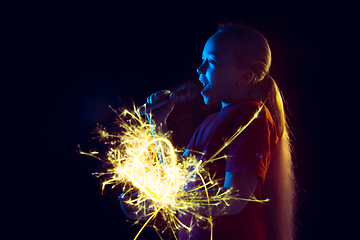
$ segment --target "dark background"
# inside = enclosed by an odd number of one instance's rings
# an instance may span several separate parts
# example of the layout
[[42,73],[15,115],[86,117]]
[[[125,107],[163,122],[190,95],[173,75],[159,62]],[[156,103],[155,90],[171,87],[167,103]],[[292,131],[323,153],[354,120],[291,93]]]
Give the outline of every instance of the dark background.
[[[317,239],[334,235],[325,230],[327,206],[324,202],[327,188],[325,182],[326,170],[323,166],[329,156],[324,153],[325,144],[323,140],[324,126],[321,122],[325,108],[320,106],[322,88],[318,81],[322,76],[322,49],[326,48],[323,26],[327,20],[324,16],[324,8],[302,1],[269,1],[231,3],[219,2],[200,4],[169,3],[157,5],[153,3],[114,4],[96,3],[22,5],[17,7],[17,16],[8,19],[17,25],[12,31],[20,37],[13,40],[22,57],[13,53],[12,58],[19,60],[25,66],[21,70],[29,76],[23,83],[26,98],[31,100],[29,113],[39,125],[42,138],[36,145],[42,160],[35,178],[42,183],[29,193],[37,196],[29,218],[32,233],[51,239],[55,237],[90,239],[132,239],[140,228],[126,221],[117,200],[120,189],[108,189],[102,196],[100,182],[90,173],[103,170],[102,162],[85,156],[79,156],[76,151],[79,143],[84,150],[100,147],[97,141],[90,141],[96,123],[101,123],[109,129],[113,127],[114,113],[107,107],[132,107],[132,99],[137,105],[145,102],[147,96],[160,89],[175,89],[182,84],[189,81],[197,82],[196,68],[200,65],[202,49],[206,41],[216,30],[218,21],[240,23],[260,31],[269,41],[273,58],[271,74],[278,82],[287,102],[289,119],[293,137],[295,171],[299,186],[298,225],[298,239]],[[218,110],[219,106],[206,106],[199,95],[194,101],[176,105],[169,119],[169,127],[174,131],[175,145],[185,147],[193,131],[207,115]],[[138,239],[158,239],[153,229],[147,227]],[[40,216],[41,222],[35,220],[30,216]]]

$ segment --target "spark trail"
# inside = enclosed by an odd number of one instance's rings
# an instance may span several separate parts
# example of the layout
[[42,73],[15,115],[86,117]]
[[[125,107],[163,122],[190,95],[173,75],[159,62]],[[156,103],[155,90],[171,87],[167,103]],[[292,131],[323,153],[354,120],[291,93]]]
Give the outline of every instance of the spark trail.
[[[119,133],[109,133],[100,124],[95,130],[100,140],[109,146],[106,159],[98,158],[98,152],[84,152],[79,149],[80,154],[88,155],[111,164],[106,172],[93,173],[98,177],[103,179],[102,186],[102,192],[108,184],[114,187],[121,184],[124,196],[133,195],[123,203],[132,207],[138,218],[135,223],[144,224],[134,239],[138,237],[145,226],[152,224],[161,239],[161,232],[170,229],[177,240],[175,231],[180,228],[185,228],[191,232],[192,226],[187,226],[177,218],[177,211],[195,216],[197,220],[194,224],[205,223],[200,225],[209,228],[212,237],[212,224],[211,207],[233,200],[242,200],[260,202],[265,202],[270,200],[244,199],[238,198],[232,189],[220,191],[222,187],[219,183],[205,168],[206,164],[215,160],[217,155],[239,135],[258,115],[261,110],[261,106],[252,119],[244,126],[239,128],[237,132],[210,158],[203,162],[198,160],[193,156],[182,157],[183,150],[175,149],[169,139],[170,133],[162,133],[159,126],[155,127],[151,123],[151,114],[149,119],[143,119],[135,107],[133,113],[127,110],[115,111],[118,117],[116,123],[120,129]],[[160,214],[167,225],[161,231],[156,225],[156,217]],[[208,208],[210,215],[201,215],[198,210]],[[195,187],[188,191],[182,190],[190,183],[195,184]],[[209,194],[209,190],[215,192],[215,194]],[[140,222],[145,219],[145,223]]]

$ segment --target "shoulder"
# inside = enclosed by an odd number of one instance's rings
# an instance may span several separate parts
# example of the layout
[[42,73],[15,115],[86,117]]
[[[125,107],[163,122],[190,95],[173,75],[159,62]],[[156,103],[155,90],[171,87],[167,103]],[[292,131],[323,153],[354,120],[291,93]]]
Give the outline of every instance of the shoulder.
[[239,106],[236,112],[235,117],[235,124],[238,125],[243,125],[247,123],[255,117],[258,122],[261,119],[265,119],[266,117],[265,109],[266,107],[258,100],[253,99],[255,100],[250,100],[245,102]]
[[250,101],[245,104],[239,110],[234,122],[234,127],[235,131],[241,127],[245,126],[250,123],[246,128],[245,132],[250,132],[253,134],[258,134],[263,135],[261,134],[267,133],[276,134],[276,126],[271,115],[269,109],[262,102],[258,101]]

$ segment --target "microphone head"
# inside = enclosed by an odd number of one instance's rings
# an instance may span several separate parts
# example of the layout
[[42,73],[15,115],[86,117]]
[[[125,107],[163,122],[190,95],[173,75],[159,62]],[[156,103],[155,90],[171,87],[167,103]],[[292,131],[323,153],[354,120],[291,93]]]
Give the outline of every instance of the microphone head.
[[177,102],[189,101],[190,100],[194,99],[198,94],[198,89],[196,85],[192,83],[186,83],[176,90],[175,91],[177,98]]

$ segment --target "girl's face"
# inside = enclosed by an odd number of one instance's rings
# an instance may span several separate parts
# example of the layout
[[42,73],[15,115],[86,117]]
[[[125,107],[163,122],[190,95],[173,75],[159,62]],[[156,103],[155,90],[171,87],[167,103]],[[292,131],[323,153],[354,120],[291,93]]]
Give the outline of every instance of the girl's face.
[[248,77],[249,71],[244,71],[239,68],[239,62],[236,55],[237,46],[234,38],[226,33],[218,32],[211,36],[206,43],[202,55],[202,63],[197,70],[199,74],[199,81],[202,82],[203,86],[201,93],[204,99],[204,103],[208,105],[221,102],[223,107],[235,102],[239,101],[244,98],[248,90],[248,84],[244,82],[244,78]]

